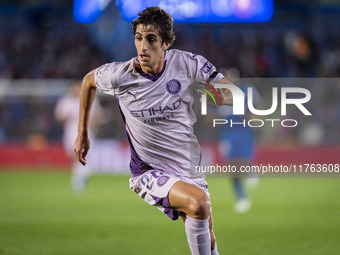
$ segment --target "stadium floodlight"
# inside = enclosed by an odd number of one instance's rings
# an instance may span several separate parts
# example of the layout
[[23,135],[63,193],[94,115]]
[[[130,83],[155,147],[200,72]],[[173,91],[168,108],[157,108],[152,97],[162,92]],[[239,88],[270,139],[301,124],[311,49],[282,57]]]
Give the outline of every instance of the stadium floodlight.
[[[272,19],[273,13],[273,0],[189,0],[115,0],[123,19],[129,22],[133,21],[137,16],[139,12],[148,7],[153,6],[158,6],[171,14],[175,23],[216,23],[251,22],[266,22]],[[74,0],[74,20],[80,23],[90,23],[96,20],[111,1],[112,0]]]
[[98,18],[101,13],[107,6],[111,1],[112,0],[74,0],[73,5],[73,15],[76,22],[81,23],[90,23],[94,21]]
[[272,19],[273,13],[273,0],[195,0],[197,1],[189,0],[116,0],[116,3],[124,20],[130,22],[137,17],[138,13],[147,7],[154,6],[158,6],[171,14],[175,23],[221,23],[244,22],[266,22]]

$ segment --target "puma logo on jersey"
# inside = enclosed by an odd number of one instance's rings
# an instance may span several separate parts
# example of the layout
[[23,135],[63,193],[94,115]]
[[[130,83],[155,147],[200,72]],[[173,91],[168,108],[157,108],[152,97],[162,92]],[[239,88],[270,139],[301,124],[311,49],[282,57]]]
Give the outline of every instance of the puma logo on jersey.
[[127,91],[126,93],[133,96],[136,101],[137,99],[136,94],[137,96],[138,91],[134,94],[128,90]]

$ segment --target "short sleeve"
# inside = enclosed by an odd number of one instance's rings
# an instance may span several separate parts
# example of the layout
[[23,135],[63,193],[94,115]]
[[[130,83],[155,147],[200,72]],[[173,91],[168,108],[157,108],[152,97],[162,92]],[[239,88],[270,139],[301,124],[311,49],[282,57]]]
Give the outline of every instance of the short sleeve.
[[119,73],[118,68],[120,63],[116,62],[105,64],[95,70],[95,81],[97,88],[101,93],[108,94],[114,96],[115,94],[115,90],[117,87],[119,83]]
[[221,80],[223,77],[223,75],[219,73],[216,73],[216,69],[214,65],[207,60],[207,59],[200,55],[197,55],[190,53],[189,58],[189,68],[194,78],[195,82],[200,82],[200,83],[204,82],[211,81],[215,82]]

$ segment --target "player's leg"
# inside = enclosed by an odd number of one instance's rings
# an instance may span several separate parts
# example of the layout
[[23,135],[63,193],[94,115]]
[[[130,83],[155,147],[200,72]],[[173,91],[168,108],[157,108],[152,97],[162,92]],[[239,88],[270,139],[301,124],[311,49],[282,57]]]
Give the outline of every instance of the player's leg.
[[78,161],[74,161],[72,165],[72,178],[71,183],[72,181],[72,187],[74,191],[83,191],[85,190],[87,185],[88,179],[91,173],[91,169],[90,166],[85,166],[81,165]]
[[[209,197],[205,191],[200,188],[196,186],[182,181],[179,181],[174,184],[170,190],[169,195],[169,200],[170,206],[174,208],[178,211],[182,212],[186,215],[185,224],[185,228],[190,249],[193,255],[211,255],[211,237],[210,230],[213,230],[209,223],[211,222],[210,217],[211,205]],[[214,240],[215,240],[214,234],[213,236]]]
[[232,177],[232,183],[235,195],[237,200],[239,200],[246,199],[247,197],[242,180],[242,179],[238,177],[234,177],[233,179]]
[[185,225],[185,227],[188,238],[189,245],[193,255],[200,254],[211,254],[210,231],[209,225],[210,219],[210,201],[209,197],[205,191],[197,186],[181,181],[177,178],[156,170],[151,170],[140,176],[130,178],[130,188],[138,194],[143,200],[151,205],[155,206],[173,220],[177,219],[180,211],[187,214]]
[[[218,251],[217,250],[216,238],[214,233],[213,224],[213,220],[212,215],[210,212],[209,223],[210,240],[211,244],[211,255],[219,255]],[[182,218],[182,219],[185,224],[186,220],[186,217],[185,215],[180,217]]]
[[186,215],[192,218],[202,220],[206,220],[209,218],[211,205],[209,197],[205,191],[198,187],[192,184],[183,181],[179,181],[174,184],[170,190],[169,195],[169,199],[170,205],[178,211],[182,212]]
[[215,235],[213,226],[213,222],[212,213],[210,213],[209,222],[209,229],[211,241],[211,255],[219,255],[218,251],[217,250],[216,238]]
[[[254,164],[255,150],[255,143],[254,138],[252,135],[251,138],[247,140],[249,140],[248,148],[247,149],[244,153],[245,153],[244,156],[245,163],[246,165],[250,165]],[[249,173],[247,176],[247,187],[252,190],[256,189],[259,183],[258,173]]]
[[64,140],[64,144],[65,150],[67,154],[72,161],[71,168],[71,186],[73,190],[77,192],[84,191],[86,187],[87,183],[87,180],[90,173],[89,171],[89,167],[81,165],[75,158],[74,156],[73,145],[71,145],[71,142],[75,140],[73,139],[69,139],[65,142]]
[[[232,184],[236,199],[236,202],[234,206],[234,212],[237,213],[245,213],[245,212],[249,211],[251,204],[249,200],[247,195],[242,177],[244,177],[243,175],[239,174],[235,174],[232,179]],[[238,169],[242,166],[246,165],[245,161],[241,158],[236,158],[231,161],[230,160],[230,164],[234,166]]]
[[[244,153],[243,145],[244,141],[241,137],[236,130],[231,129],[231,131],[220,143],[220,151],[222,158],[224,158],[225,162],[229,164],[239,170],[242,165],[242,160],[240,163],[239,160]],[[234,173],[231,179],[232,185],[236,200],[234,207],[234,211],[237,213],[242,213],[248,210],[250,205],[243,183],[242,178],[239,173]]]
[[[252,134],[250,130],[244,130],[242,136],[238,140],[238,142],[233,144],[233,151],[232,160],[231,164],[236,166],[237,169],[239,169],[243,166],[248,166],[252,160],[254,156],[254,140]],[[236,202],[233,210],[237,213],[243,213],[248,212],[251,206],[251,203],[247,195],[244,183],[244,179],[248,176],[244,175],[236,176],[236,178],[233,178],[233,186],[236,197]]]

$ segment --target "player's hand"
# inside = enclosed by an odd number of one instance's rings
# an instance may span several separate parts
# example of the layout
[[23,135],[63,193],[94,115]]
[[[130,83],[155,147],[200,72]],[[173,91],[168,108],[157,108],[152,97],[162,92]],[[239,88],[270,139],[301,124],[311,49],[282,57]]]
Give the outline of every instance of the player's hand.
[[231,91],[228,89],[223,89],[219,88],[218,91],[219,94],[221,98],[223,106],[224,105],[232,106],[233,104],[233,97]]
[[90,141],[88,137],[83,135],[78,135],[76,140],[74,144],[74,151],[77,159],[81,164],[85,166],[87,162],[86,161],[86,156],[90,148]]
[[[210,106],[215,106],[215,104],[211,97],[209,96],[207,96],[207,105]],[[196,90],[199,95],[200,93],[200,96],[203,94],[207,94],[207,93],[199,89]],[[202,98],[201,96],[199,101],[200,101],[201,104],[202,102]]]

